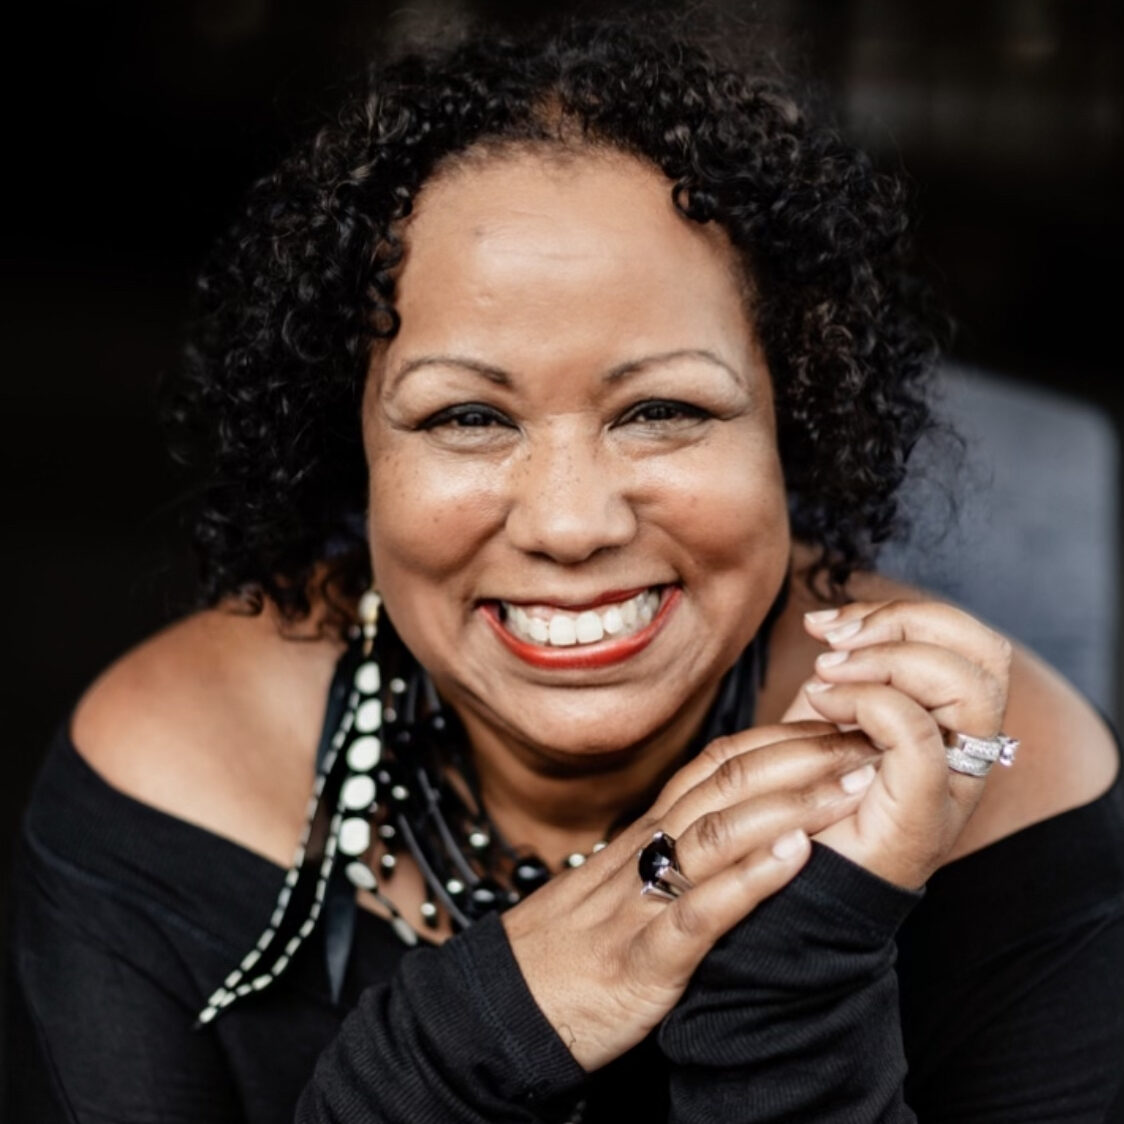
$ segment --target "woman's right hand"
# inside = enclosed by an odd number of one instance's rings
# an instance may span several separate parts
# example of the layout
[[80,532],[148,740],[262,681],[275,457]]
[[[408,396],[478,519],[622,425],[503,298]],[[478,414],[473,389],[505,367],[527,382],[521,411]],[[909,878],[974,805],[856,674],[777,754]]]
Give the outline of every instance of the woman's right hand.
[[[851,814],[873,778],[879,755],[864,735],[819,722],[799,722],[752,729],[715,741],[671,778],[651,810],[583,866],[554,879],[505,914],[503,920],[513,951],[536,1003],[585,1070],[596,1070],[641,1041],[675,1005],[700,961],[720,937],[799,872],[810,853],[809,836]],[[695,887],[670,903],[642,894],[636,856],[658,830],[674,837],[679,866]]]

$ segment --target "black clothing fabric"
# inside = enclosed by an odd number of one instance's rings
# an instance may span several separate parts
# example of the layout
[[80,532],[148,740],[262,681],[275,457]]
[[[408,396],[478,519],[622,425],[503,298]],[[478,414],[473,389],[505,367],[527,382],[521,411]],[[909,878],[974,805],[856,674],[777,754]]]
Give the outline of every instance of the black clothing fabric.
[[660,1031],[618,1061],[587,1078],[535,1005],[495,917],[440,946],[405,951],[386,922],[360,909],[338,1003],[334,1003],[319,929],[276,983],[199,1031],[191,1027],[207,996],[260,933],[286,872],[233,842],[136,801],[105,783],[60,731],[41,771],[18,844],[8,994],[10,1119],[45,1124],[186,1122],[338,1124],[565,1120],[575,1101],[585,1099],[585,1124],[608,1120],[699,1122],[1102,1122],[1120,1083],[1124,1046],[1124,779],[1094,802],[1021,831],[938,871],[922,896],[891,886],[819,844],[802,873],[719,942]]

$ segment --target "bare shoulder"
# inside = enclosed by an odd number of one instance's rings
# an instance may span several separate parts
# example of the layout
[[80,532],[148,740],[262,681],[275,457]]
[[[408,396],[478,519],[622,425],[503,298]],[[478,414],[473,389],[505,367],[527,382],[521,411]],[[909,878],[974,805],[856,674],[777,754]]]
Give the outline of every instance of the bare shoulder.
[[[1056,671],[1027,649],[1012,641],[1010,688],[1004,731],[1021,740],[1018,760],[1012,768],[994,768],[989,776],[983,798],[947,860],[957,859],[1030,825],[1095,800],[1113,784],[1121,759],[1111,732],[1096,710]],[[804,633],[801,621],[804,612],[825,606],[797,577],[792,601],[779,625],[787,642],[786,681],[782,690],[790,700],[813,673],[812,662],[823,647]],[[933,594],[876,573],[858,573],[850,581],[847,592],[857,601],[939,601]]]
[[252,615],[223,608],[196,613],[150,638],[113,663],[87,690],[75,710],[70,734],[79,753],[108,783],[138,800],[228,838],[285,866],[290,862],[307,801],[324,704],[339,646],[306,631],[286,638],[271,612]]

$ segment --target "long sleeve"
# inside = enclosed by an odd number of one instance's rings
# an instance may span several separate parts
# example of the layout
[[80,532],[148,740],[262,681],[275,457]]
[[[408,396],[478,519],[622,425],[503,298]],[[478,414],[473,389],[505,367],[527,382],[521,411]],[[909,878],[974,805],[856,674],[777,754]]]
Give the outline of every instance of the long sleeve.
[[491,1124],[562,1119],[586,1076],[535,1004],[517,966],[498,916],[492,916],[438,948],[420,949],[405,957],[395,978],[387,985],[368,989],[318,1063],[315,1074],[299,1103],[296,1124],[392,1124]]
[[1124,777],[1098,800],[1036,824],[939,870],[929,882],[926,898],[903,925],[898,938],[904,1044],[911,1062],[905,1097],[924,1124],[1104,1124],[1124,1116]]
[[762,1124],[783,1121],[815,1121],[819,1124],[902,1124],[916,1119],[902,1099],[906,1065],[899,1019],[894,937],[900,923],[923,895],[889,885],[824,846],[814,844],[811,858],[796,878],[732,930],[705,958],[683,999],[665,1020],[659,1032],[660,1048],[671,1063],[672,1124]]
[[112,790],[65,744],[45,766],[18,842],[8,960],[6,1060],[8,1108],[13,1118],[53,1124],[176,1124],[289,1124],[308,1121],[554,1121],[571,1107],[586,1076],[534,1003],[496,916],[443,945],[406,951],[383,920],[362,911],[341,1001],[332,1000],[319,931],[302,947],[277,983],[197,1030],[195,1018],[214,986],[255,940],[286,872],[258,855]]
[[708,955],[683,1000],[661,1028],[660,1046],[673,1065],[671,1119],[674,1124],[797,1121],[862,1123],[917,1120],[927,1124],[1104,1124],[1124,1113],[1124,778],[1123,773],[1101,798],[1024,829],[941,869],[930,879],[923,898],[888,884],[818,844],[798,877],[738,926]]
[[120,888],[77,869],[63,871],[27,855],[17,863],[17,905],[10,934],[11,944],[6,1000],[7,1099],[10,1119],[48,1124],[148,1124],[157,1119],[174,1124],[245,1124],[243,1109],[216,1040],[192,1033],[193,1012],[186,995],[194,991],[187,967],[169,952],[171,944],[153,911],[137,907]]

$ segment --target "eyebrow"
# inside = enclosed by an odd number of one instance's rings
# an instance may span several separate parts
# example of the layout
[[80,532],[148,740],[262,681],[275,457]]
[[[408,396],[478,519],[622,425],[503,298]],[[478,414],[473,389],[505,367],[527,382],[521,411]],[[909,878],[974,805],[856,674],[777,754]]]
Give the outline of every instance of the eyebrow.
[[[615,383],[655,366],[686,358],[708,362],[722,369],[741,385],[746,385],[747,381],[737,369],[708,349],[686,348],[645,356],[618,364],[604,373],[603,381],[610,384]],[[511,375],[505,370],[469,357],[450,355],[427,355],[408,360],[399,367],[392,377],[389,392],[391,396],[410,373],[427,366],[457,367],[479,375],[496,385],[511,387],[514,381]]]

